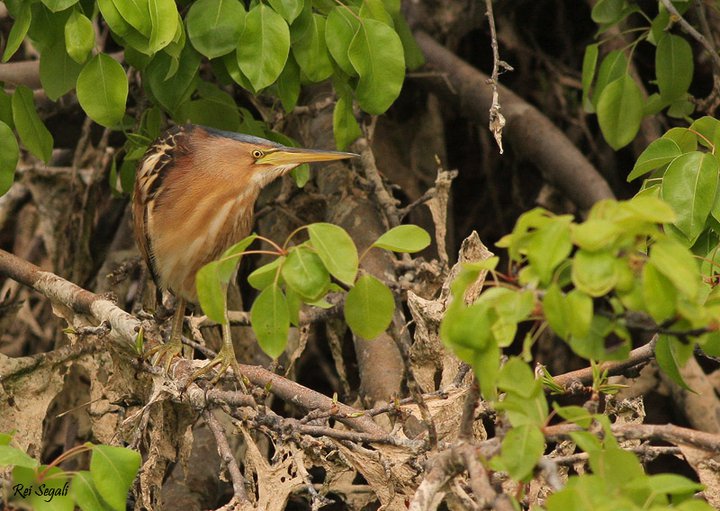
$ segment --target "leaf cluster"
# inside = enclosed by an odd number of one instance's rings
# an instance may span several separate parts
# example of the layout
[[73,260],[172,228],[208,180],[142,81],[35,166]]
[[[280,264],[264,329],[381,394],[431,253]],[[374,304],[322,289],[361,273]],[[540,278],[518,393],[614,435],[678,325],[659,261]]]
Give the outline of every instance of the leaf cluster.
[[[13,467],[12,475],[13,485],[21,485],[30,492],[26,495],[11,494],[17,503],[35,509],[74,510],[76,506],[85,511],[125,510],[128,491],[140,467],[141,458],[138,452],[122,447],[86,443],[64,453],[49,465],[42,465],[23,451],[10,445],[13,435],[2,433],[0,437],[0,467]],[[60,469],[56,465],[72,456],[87,451],[91,452],[89,469],[70,473]]]
[[[665,110],[668,116],[676,118],[687,118],[695,109],[688,92],[693,77],[694,65],[692,49],[685,37],[672,33],[674,21],[662,3],[658,1],[658,11],[653,18],[633,0],[599,0],[594,6],[591,13],[592,19],[599,26],[598,37],[604,34],[611,28],[619,25],[632,15],[647,24],[631,31],[635,38],[626,48],[611,51],[599,60],[600,46],[609,39],[587,46],[582,67],[582,104],[587,113],[596,113],[603,137],[613,149],[619,149],[630,143],[636,136],[643,118]],[[655,78],[653,82],[658,90],[645,99],[640,87],[629,71],[630,62],[635,49],[642,41],[652,45],[655,55]],[[676,6],[681,14],[688,8],[690,2],[676,2]]]
[[[441,325],[440,333],[443,340],[460,358],[474,366],[484,397],[491,399],[496,395],[497,377],[500,365],[500,350],[514,342],[518,322],[533,321],[533,327],[525,338],[524,351],[527,359],[536,334],[548,326],[578,355],[592,361],[627,359],[631,346],[632,317],[646,317],[654,330],[663,333],[657,353],[658,361],[670,376],[681,381],[677,367],[685,362],[696,344],[713,356],[720,351],[720,341],[717,330],[720,312],[717,287],[712,279],[704,279],[694,253],[665,230],[680,218],[667,203],[649,194],[642,194],[628,201],[601,201],[593,207],[584,222],[576,224],[570,216],[556,216],[538,207],[520,216],[512,233],[501,239],[496,245],[507,249],[514,273],[501,282],[495,269],[497,258],[478,263],[466,263],[452,286],[454,298]],[[467,305],[462,298],[466,289],[485,271],[494,271],[494,286],[482,293],[475,303]]]
[[[371,275],[359,272],[360,257],[352,239],[343,228],[329,223],[315,223],[303,227],[292,233],[281,247],[254,234],[232,246],[216,261],[210,262],[197,272],[196,282],[199,301],[208,317],[220,323],[226,323],[226,290],[242,256],[253,253],[265,253],[275,257],[272,261],[258,268],[248,276],[248,283],[260,292],[251,307],[251,324],[262,350],[274,359],[280,356],[286,347],[290,325],[300,325],[300,310],[303,304],[321,308],[333,307],[325,298],[330,293],[346,294],[344,304],[344,317],[354,334],[366,339],[373,339],[388,328],[395,310],[395,298],[387,285]],[[427,232],[415,225],[400,225],[381,235],[368,249],[377,248],[406,253],[418,252],[429,246],[430,238]],[[257,239],[262,239],[273,245],[274,251],[250,251],[246,249]],[[308,241],[289,247],[292,239],[302,231],[307,231]]]
[[592,474],[572,475],[563,489],[554,493],[548,498],[546,506],[547,511],[614,510],[668,510],[703,511],[712,509],[707,503],[693,499],[695,493],[704,487],[682,476],[671,474],[646,475],[642,466],[635,455],[621,447],[612,433],[608,417],[600,414],[591,415],[583,408],[575,406],[556,407],[556,411],[564,418],[587,429],[593,423],[600,425],[603,433],[601,438],[588,431],[579,431],[569,434],[576,445],[589,455],[589,464]]
[[[132,128],[138,135],[128,136],[123,167],[114,169],[111,183],[117,191],[129,192],[137,161],[170,118],[177,123],[188,122],[270,138],[285,144],[287,139],[271,132],[246,109],[237,106],[227,87],[237,85],[253,94],[264,92],[277,97],[288,112],[295,108],[302,85],[331,79],[338,97],[334,112],[334,129],[337,147],[343,150],[362,133],[353,113],[353,99],[366,113],[383,114],[399,95],[407,68],[422,65],[422,56],[400,11],[400,0],[349,0],[341,2],[322,0],[277,0],[244,2],[240,0],[195,0],[180,11],[174,0],[9,0],[6,4],[14,20],[2,58],[5,62],[13,56],[27,37],[40,55],[40,82],[53,102],[74,89],[81,107],[92,120],[108,128],[122,130]],[[13,129],[24,146],[37,157],[48,163],[54,140],[37,113],[30,89],[20,86],[11,96],[0,91],[0,193],[5,193],[11,184],[19,152]],[[137,72],[146,97],[129,98],[128,65]],[[103,26],[123,52],[110,55],[98,42]]]

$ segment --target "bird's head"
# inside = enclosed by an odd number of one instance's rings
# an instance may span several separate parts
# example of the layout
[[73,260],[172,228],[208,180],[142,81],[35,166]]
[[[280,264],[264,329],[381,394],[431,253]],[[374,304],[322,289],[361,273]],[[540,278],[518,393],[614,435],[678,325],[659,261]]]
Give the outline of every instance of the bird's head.
[[235,179],[254,184],[261,188],[280,176],[305,163],[324,162],[351,158],[359,155],[353,153],[289,147],[263,138],[198,126],[193,127],[192,153],[202,167],[223,173],[226,178]]

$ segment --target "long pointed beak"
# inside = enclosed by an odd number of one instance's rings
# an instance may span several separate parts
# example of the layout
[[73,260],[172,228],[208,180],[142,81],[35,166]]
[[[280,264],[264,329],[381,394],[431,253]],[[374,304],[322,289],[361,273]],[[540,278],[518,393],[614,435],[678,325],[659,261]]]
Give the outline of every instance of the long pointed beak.
[[265,164],[277,166],[317,162],[321,162],[347,159],[359,156],[358,154],[346,152],[316,150],[311,149],[283,147],[269,152],[256,161],[257,164]]

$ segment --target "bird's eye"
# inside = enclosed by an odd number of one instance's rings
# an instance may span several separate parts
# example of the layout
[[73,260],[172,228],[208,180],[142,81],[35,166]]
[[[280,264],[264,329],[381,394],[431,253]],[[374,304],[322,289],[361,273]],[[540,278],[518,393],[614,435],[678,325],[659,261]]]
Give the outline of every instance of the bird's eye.
[[260,150],[257,149],[252,152],[252,157],[257,159],[263,156],[264,153]]

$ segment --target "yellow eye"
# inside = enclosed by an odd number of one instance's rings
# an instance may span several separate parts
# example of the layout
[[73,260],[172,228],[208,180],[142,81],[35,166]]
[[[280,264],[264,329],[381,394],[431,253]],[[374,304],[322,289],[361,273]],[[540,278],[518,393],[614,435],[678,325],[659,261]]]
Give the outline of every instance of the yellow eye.
[[252,154],[253,158],[257,159],[261,158],[264,154],[261,150],[255,149],[257,150],[253,150]]

